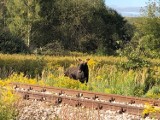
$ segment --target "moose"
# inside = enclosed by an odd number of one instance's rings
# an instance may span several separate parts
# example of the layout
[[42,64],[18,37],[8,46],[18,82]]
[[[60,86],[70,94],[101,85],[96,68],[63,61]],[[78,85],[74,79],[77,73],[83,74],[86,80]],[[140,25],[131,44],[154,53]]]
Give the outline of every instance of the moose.
[[70,67],[64,72],[64,76],[66,76],[70,78],[75,80],[79,80],[81,83],[85,83],[86,82],[87,84],[89,77],[89,71],[87,63],[90,59],[86,59],[86,61],[82,61],[81,59],[78,59],[79,63],[80,64],[76,67]]

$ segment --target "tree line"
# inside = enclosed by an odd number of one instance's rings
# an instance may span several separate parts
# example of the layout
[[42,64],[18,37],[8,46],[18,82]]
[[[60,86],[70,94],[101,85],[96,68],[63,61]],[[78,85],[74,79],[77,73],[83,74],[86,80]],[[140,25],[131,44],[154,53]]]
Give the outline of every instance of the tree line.
[[[114,55],[122,53],[125,54],[130,53],[130,51],[143,51],[144,55],[153,53],[157,55],[159,42],[159,38],[158,37],[159,33],[159,29],[158,25],[160,24],[159,19],[157,16],[158,11],[156,3],[156,10],[155,7],[155,1],[153,2],[150,0],[147,5],[143,10],[144,15],[134,24],[129,23],[127,20],[116,11],[106,5],[105,4],[104,0],[66,0],[68,1],[60,0],[1,0],[0,5],[0,51],[4,53],[34,52],[39,53],[50,54],[71,52],[73,51],[92,54],[110,55]],[[152,39],[152,42],[149,41]],[[148,55],[149,57],[152,55]]]
[[[125,43],[130,40],[132,35],[128,31],[128,27],[129,25],[125,19],[119,14],[114,10],[106,6],[103,0],[70,0],[66,1],[62,0],[5,0],[1,2],[1,33],[4,32],[9,35],[10,34],[17,37],[17,39],[21,39],[24,43],[30,50],[34,50],[41,47],[41,50],[45,50],[49,49],[61,52],[62,51],[74,51],[88,53],[111,54],[115,54],[117,49],[122,48]],[[8,38],[8,41],[12,42],[15,44],[13,40]],[[7,44],[1,42],[0,44]],[[21,46],[20,44],[16,46]]]

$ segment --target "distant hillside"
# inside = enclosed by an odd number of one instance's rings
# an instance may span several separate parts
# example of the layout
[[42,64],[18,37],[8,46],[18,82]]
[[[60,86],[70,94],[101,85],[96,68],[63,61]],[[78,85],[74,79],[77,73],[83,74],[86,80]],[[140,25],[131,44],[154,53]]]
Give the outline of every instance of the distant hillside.
[[142,17],[125,17],[125,18],[130,24],[134,24],[142,19]]
[[139,17],[140,15],[140,11],[141,7],[122,7],[112,6],[110,7],[114,9],[123,16],[126,17]]

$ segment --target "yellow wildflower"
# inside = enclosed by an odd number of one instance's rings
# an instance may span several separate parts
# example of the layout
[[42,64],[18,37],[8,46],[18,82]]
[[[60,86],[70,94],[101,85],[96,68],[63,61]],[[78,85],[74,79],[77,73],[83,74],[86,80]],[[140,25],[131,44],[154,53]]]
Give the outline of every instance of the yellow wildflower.
[[92,59],[91,58],[88,62],[88,65],[91,66],[95,66],[96,62]]
[[98,80],[102,80],[102,77],[101,76],[97,76],[96,79]]

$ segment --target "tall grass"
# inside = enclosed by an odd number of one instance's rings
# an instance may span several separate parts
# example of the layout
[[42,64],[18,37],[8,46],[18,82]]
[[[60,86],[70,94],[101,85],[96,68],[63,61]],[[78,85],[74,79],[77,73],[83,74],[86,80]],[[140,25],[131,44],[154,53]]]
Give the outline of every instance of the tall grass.
[[[127,58],[123,57],[115,57],[111,56],[107,57],[99,56],[81,56],[81,59],[91,58],[88,63],[89,67],[89,80],[88,85],[82,84],[78,81],[69,79],[69,78],[63,76],[64,70],[71,65],[75,65],[79,64],[76,61],[77,57],[65,56],[66,57],[49,56],[21,55],[8,55],[0,54],[0,68],[4,68],[4,72],[0,72],[1,76],[8,76],[4,75],[8,69],[10,69],[8,73],[14,73],[12,72],[20,73],[24,73],[19,75],[15,74],[6,79],[16,81],[37,81],[33,84],[38,84],[38,81],[40,81],[44,84],[52,86],[68,88],[75,89],[88,90],[97,92],[117,94],[133,96],[144,96],[151,97],[160,95],[159,89],[160,83],[160,60],[156,59],[157,60],[148,59],[151,63],[151,65],[147,67],[143,67],[139,69],[123,69],[120,65],[125,62],[127,62]],[[5,77],[0,77],[3,78]]]

